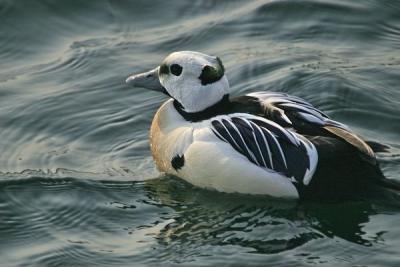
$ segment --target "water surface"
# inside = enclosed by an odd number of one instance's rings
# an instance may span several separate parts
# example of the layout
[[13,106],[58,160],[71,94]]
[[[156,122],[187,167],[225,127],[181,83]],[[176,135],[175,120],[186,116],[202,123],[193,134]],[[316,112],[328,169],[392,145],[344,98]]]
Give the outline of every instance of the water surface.
[[155,111],[166,98],[154,92],[128,87],[123,83],[128,74],[154,68],[168,53],[179,50],[194,50],[219,56],[225,64],[233,95],[265,90],[285,92],[302,97],[334,118],[347,124],[366,139],[378,141],[391,147],[390,152],[378,156],[386,177],[400,180],[400,1],[378,0],[352,1],[348,0],[182,1],[98,1],[0,0],[0,266],[277,266],[398,266],[400,245],[400,210],[395,200],[377,200],[337,203],[289,203],[268,199],[223,194],[197,189],[179,180],[159,174],[154,166],[148,146],[148,130]]

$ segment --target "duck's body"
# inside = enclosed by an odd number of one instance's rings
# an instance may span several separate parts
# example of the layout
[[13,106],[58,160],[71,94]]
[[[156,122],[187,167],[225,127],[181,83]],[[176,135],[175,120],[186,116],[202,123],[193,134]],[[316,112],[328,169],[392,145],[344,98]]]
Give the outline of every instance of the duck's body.
[[[232,99],[214,114],[194,121],[186,120],[175,107],[173,99],[166,101],[158,110],[152,122],[150,133],[150,145],[153,157],[157,166],[160,171],[177,176],[197,186],[229,193],[234,192],[248,194],[259,194],[282,198],[323,198],[347,198],[353,195],[355,189],[362,191],[370,179],[378,179],[379,175],[378,167],[371,155],[365,155],[346,141],[337,137],[323,136],[321,132],[317,135],[299,135],[294,128],[285,129],[311,148],[304,153],[303,158],[292,159],[294,165],[299,165],[300,173],[305,160],[309,161],[308,175],[295,177],[272,170],[253,162],[244,154],[239,152],[228,142],[220,138],[213,127],[213,122],[225,120],[230,122],[232,118],[241,118],[259,120],[262,113],[262,107],[254,96],[255,94]],[[287,162],[289,158],[287,150],[283,150]],[[267,95],[263,91],[260,95]],[[285,94],[272,94],[283,96]]]
[[[177,176],[199,187],[213,189],[223,192],[234,192],[250,194],[262,194],[276,197],[293,198],[298,198],[298,193],[290,179],[278,173],[269,171],[252,163],[243,155],[234,150],[230,144],[221,140],[213,133],[211,119],[204,120],[197,122],[188,122],[176,111],[172,99],[163,104],[157,112],[151,126],[150,135],[151,150],[157,166],[160,171]],[[220,115],[212,119],[220,119],[228,116]]]
[[[230,99],[227,89],[229,88],[221,61],[217,58],[194,52],[178,52],[170,55],[160,67],[151,72],[130,77],[127,82],[137,85],[164,92],[172,97],[159,108],[152,122],[150,133],[150,142],[151,150],[157,166],[160,171],[177,176],[199,187],[213,189],[223,192],[234,192],[295,199],[299,198],[349,198],[357,190],[363,190],[371,184],[384,179],[380,171],[373,152],[369,145],[356,135],[346,126],[333,120],[307,102],[299,98],[282,93],[258,92]],[[208,94],[213,96],[206,100]]]

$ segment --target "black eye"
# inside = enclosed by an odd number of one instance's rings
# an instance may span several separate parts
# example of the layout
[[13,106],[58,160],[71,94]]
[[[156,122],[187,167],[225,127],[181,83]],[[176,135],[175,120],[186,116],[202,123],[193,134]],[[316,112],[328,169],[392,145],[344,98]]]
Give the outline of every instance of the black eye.
[[179,76],[182,72],[182,67],[178,64],[172,64],[170,67],[171,73],[176,76]]

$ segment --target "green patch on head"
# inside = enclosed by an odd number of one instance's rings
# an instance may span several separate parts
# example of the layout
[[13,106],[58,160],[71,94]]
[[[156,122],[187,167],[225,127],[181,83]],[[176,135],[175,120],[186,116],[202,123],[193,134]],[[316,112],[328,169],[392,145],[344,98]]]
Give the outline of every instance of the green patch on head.
[[201,75],[199,77],[200,80],[202,85],[205,85],[213,83],[221,79],[224,75],[224,67],[221,60],[217,57],[216,59],[218,63],[216,67],[207,65],[204,67],[203,67]]
[[218,56],[216,59],[218,62],[220,70],[221,68],[222,74],[223,76],[225,71],[224,66],[220,58]]

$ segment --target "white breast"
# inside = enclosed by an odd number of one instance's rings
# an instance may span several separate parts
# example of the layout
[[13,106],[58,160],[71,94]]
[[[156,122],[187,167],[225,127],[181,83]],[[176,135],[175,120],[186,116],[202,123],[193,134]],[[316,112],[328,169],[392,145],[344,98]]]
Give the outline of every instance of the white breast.
[[[252,163],[244,156],[233,149],[228,143],[224,142],[215,136],[211,129],[209,120],[193,123],[187,121],[175,110],[172,99],[165,102],[159,109],[156,114],[152,123],[150,134],[150,140],[151,150],[157,166],[159,170],[179,177],[199,187],[213,189],[223,192],[235,192],[249,194],[258,194],[269,195],[274,197],[291,198],[299,198],[297,190],[290,180],[290,179],[278,173],[266,170]],[[184,155],[184,164],[182,168],[176,170],[172,167],[171,162],[172,158],[177,155]]]

